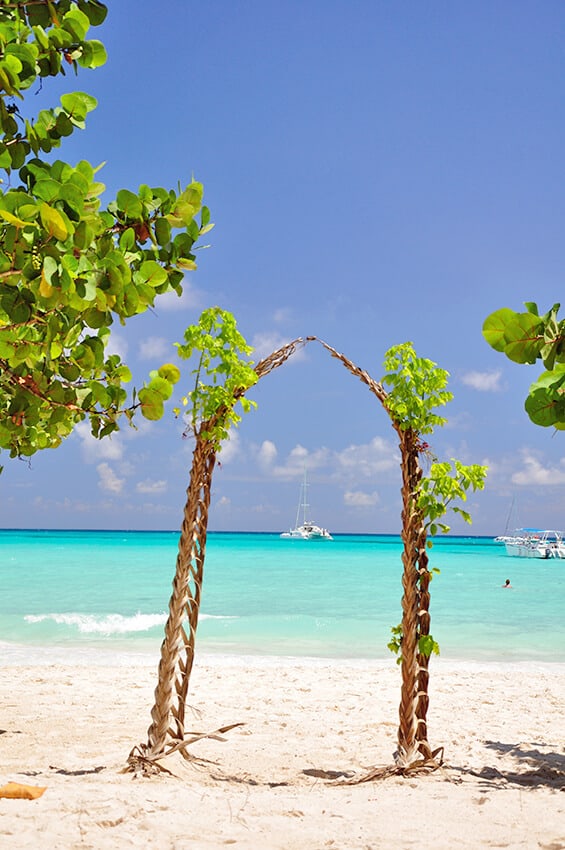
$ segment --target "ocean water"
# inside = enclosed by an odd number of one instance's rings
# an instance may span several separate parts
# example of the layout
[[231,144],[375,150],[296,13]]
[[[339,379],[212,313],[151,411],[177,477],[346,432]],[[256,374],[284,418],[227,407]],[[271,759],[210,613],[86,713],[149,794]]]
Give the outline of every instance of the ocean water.
[[[401,540],[395,536],[338,535],[333,542],[318,543],[283,540],[276,534],[210,533],[208,537],[201,609],[196,650],[205,653],[333,658],[391,658],[387,645],[391,627],[401,621]],[[178,532],[0,530],[0,657],[14,651],[74,650],[87,649],[159,653],[177,554]],[[442,657],[450,660],[565,662],[565,561],[508,558],[502,545],[489,538],[447,537],[436,540],[430,554],[431,565],[441,570],[431,584],[432,633],[440,645]],[[512,590],[501,589],[506,577],[511,579]]]

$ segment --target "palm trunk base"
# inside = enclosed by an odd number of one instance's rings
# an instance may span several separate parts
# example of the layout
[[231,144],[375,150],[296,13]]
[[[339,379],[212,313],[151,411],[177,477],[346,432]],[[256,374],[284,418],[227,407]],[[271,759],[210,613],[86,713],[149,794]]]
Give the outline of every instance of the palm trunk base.
[[174,774],[160,762],[177,753],[187,761],[200,765],[211,762],[195,756],[188,752],[188,747],[200,740],[207,738],[223,742],[227,739],[222,736],[232,729],[245,724],[238,722],[207,732],[188,732],[183,740],[175,740],[171,738],[162,748],[160,752],[152,751],[147,744],[140,744],[133,748],[128,757],[126,766],[122,772],[132,772],[137,775],[150,776],[160,773]]
[[409,763],[401,763],[398,761],[393,765],[388,765],[373,768],[364,774],[334,783],[341,785],[355,785],[384,779],[395,776],[407,777],[414,776],[419,776],[431,773],[443,767],[443,747],[430,752],[429,756],[422,756],[413,760]]

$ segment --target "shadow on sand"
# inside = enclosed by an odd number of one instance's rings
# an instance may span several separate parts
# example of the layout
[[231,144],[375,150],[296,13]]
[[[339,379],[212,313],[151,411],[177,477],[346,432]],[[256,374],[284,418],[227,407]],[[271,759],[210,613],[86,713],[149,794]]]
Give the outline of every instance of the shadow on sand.
[[498,741],[485,741],[486,747],[500,755],[512,758],[516,765],[516,770],[486,766],[479,771],[465,768],[451,767],[462,775],[472,775],[482,780],[486,786],[500,785],[501,781],[512,785],[524,787],[544,787],[559,791],[565,791],[565,753],[548,752],[535,748],[547,746],[543,744],[509,744]]

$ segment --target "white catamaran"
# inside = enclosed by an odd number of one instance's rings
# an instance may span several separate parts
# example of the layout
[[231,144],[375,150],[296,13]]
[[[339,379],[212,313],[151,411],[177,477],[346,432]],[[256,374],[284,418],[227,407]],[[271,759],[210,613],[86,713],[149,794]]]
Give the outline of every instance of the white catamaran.
[[[295,527],[286,532],[280,534],[281,539],[293,539],[317,541],[323,541],[334,540],[328,530],[317,525],[307,518],[308,514],[307,490],[308,486],[307,480],[306,469],[304,470],[304,479],[301,485],[300,494],[295,523]],[[300,521],[302,513],[302,523]]]

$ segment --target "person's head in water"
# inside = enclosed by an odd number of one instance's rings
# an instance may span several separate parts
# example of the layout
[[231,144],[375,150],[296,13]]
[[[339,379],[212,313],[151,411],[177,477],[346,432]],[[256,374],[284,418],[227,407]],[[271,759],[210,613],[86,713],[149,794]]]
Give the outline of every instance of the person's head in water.
[[504,588],[508,588],[511,587],[510,579],[506,579],[505,584],[503,586]]

